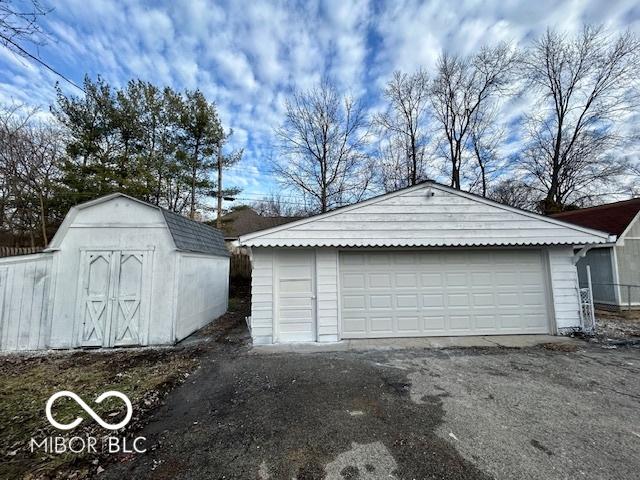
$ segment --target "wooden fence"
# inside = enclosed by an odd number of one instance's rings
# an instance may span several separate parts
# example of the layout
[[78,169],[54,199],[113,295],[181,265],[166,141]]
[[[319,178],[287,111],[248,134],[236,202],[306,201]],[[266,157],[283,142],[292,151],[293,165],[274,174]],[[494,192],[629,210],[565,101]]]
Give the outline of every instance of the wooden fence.
[[249,255],[242,253],[232,253],[230,260],[230,278],[234,279],[251,280],[251,264]]
[[43,247],[12,247],[0,246],[0,258],[5,257],[24,255],[39,253],[43,250]]

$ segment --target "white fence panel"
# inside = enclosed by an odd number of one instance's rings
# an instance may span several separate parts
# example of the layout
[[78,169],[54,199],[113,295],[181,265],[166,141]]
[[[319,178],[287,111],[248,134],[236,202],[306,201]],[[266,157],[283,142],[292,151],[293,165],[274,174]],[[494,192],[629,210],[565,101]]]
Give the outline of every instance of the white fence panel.
[[0,350],[8,351],[41,349],[47,347],[48,339],[50,332],[50,298],[53,261],[53,254],[41,254],[10,257],[0,259]]

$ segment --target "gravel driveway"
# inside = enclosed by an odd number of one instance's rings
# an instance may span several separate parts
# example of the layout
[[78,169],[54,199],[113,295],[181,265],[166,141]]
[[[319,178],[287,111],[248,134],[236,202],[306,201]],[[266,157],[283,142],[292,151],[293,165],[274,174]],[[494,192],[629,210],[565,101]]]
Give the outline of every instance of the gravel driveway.
[[569,479],[636,478],[640,469],[640,348],[604,349],[586,345],[576,352],[549,351],[541,347],[517,350],[496,348],[480,349],[383,351],[312,354],[256,354],[241,346],[221,354],[212,353],[187,383],[173,391],[143,432],[156,447],[146,454],[122,459],[121,463],[112,464],[98,478],[146,478],[331,479],[432,478]]

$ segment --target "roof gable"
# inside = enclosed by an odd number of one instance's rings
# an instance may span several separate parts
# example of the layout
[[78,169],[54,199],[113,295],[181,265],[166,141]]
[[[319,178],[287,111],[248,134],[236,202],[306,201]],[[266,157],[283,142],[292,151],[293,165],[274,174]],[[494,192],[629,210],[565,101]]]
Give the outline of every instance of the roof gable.
[[601,230],[619,236],[623,235],[637,217],[640,211],[640,197],[628,200],[560,213],[553,215],[553,218],[590,228]]
[[503,205],[481,197],[449,188],[433,182],[424,183],[317,216],[240,237],[241,243],[251,246],[320,246],[365,247],[369,246],[394,247],[516,245],[584,244],[604,243],[609,240],[609,234],[565,223],[557,220]]

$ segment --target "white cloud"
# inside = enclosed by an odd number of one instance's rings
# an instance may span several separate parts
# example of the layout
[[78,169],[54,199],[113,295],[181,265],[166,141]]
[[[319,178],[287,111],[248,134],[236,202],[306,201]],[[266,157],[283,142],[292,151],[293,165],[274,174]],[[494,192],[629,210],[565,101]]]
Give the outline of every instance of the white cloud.
[[[640,31],[640,12],[632,0],[585,0],[518,2],[499,0],[481,2],[466,0],[454,3],[442,0],[389,0],[381,2],[370,0],[333,0],[300,2],[284,0],[241,2],[227,1],[183,0],[156,2],[137,0],[59,0],[48,17],[47,25],[55,41],[40,49],[43,58],[78,83],[86,73],[93,77],[99,74],[114,85],[122,85],[130,78],[140,78],[179,89],[199,88],[217,104],[225,125],[236,130],[230,145],[246,148],[242,168],[229,177],[245,188],[248,195],[276,190],[266,162],[273,153],[273,129],[282,121],[284,100],[294,86],[305,89],[311,87],[326,75],[331,75],[342,89],[356,95],[364,95],[372,109],[381,108],[381,90],[395,68],[411,72],[420,67],[433,68],[442,49],[466,55],[482,44],[503,41],[526,43],[550,26],[569,31],[579,29],[583,22],[604,22],[613,28]],[[54,84],[59,79],[49,72],[0,48],[0,101],[18,100],[46,106],[55,100]],[[521,98],[510,101],[503,113],[507,124],[528,108],[528,99]],[[61,88],[70,93],[78,93],[62,81]],[[516,141],[507,148],[518,148]]]

